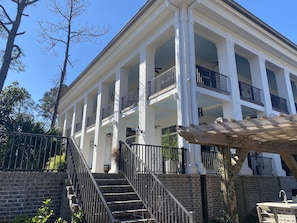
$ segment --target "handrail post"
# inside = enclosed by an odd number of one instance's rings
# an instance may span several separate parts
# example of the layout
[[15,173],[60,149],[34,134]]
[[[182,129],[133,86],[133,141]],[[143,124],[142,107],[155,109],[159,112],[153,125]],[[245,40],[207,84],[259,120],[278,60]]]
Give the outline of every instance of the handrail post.
[[194,218],[193,213],[195,212],[191,211],[189,213],[189,223],[194,223]]
[[184,162],[186,162],[185,159],[185,153],[186,149],[184,147],[180,148],[182,149],[182,174],[185,174],[185,167],[186,163]]

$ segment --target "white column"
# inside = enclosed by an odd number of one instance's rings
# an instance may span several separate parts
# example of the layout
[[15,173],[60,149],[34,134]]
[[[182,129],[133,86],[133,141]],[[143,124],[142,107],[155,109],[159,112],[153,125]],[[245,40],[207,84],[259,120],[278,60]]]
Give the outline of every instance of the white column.
[[102,100],[102,84],[100,84],[98,88],[97,102],[96,117],[95,127],[94,142],[94,149],[92,169],[92,172],[103,172],[103,167],[102,163],[104,159],[104,152],[103,154],[105,143],[104,134],[102,134],[103,130],[104,130],[101,126],[101,120]]
[[[238,85],[238,77],[236,65],[235,52],[234,47],[234,43],[231,39],[226,39],[216,44],[218,52],[219,72],[224,75],[228,76],[229,82],[228,88],[230,92],[230,102],[223,104],[223,112],[224,118],[227,118],[229,120],[233,119],[238,120],[242,120],[242,111],[240,97],[240,93]],[[239,175],[253,175],[252,171],[248,165],[247,158],[246,158],[240,171]]]
[[279,94],[279,96],[286,99],[287,106],[289,113],[294,114],[296,113],[296,111],[292,89],[290,77],[290,73],[287,70],[283,69],[276,73],[276,81]]
[[71,130],[71,136],[74,136],[75,130],[75,121],[76,119],[77,107],[75,102],[73,109],[72,119]]
[[147,94],[148,81],[154,77],[154,50],[143,46],[140,52],[139,59],[139,105],[138,103],[139,109],[139,113],[138,126],[139,130],[137,134],[138,134],[138,143],[143,144],[148,144],[155,145],[155,113],[152,107],[148,105],[147,100],[148,95]]
[[254,86],[260,89],[261,89],[261,98],[265,108],[265,115],[269,116],[272,112],[273,113],[271,100],[269,86],[268,82],[266,69],[265,60],[262,56],[257,56],[249,60],[251,73],[252,77],[252,82]]
[[[189,47],[194,45],[193,43],[189,44],[189,41],[193,41],[193,37],[189,37],[188,16],[188,12],[186,8],[183,8],[176,12],[175,37],[175,51],[176,71],[177,93],[176,97],[177,105],[177,125],[187,126],[193,123],[193,119],[198,123],[198,119],[194,118],[194,110],[197,109],[197,103],[193,104],[194,101],[192,97],[197,97],[192,94],[193,81],[195,82],[195,78],[193,79],[193,70],[189,66],[195,64],[191,58],[189,58],[195,54],[190,51],[195,49]],[[202,168],[198,167],[196,161],[200,159],[199,158],[196,160],[196,156],[199,156],[199,151],[197,145],[188,144],[185,139],[179,136],[178,139],[180,147],[188,148],[187,157],[187,161],[188,165],[186,169],[186,172],[191,174],[198,173],[198,168],[203,172]],[[193,35],[193,29],[190,34]],[[201,162],[197,163],[201,165]]]
[[85,132],[86,126],[87,111],[88,107],[87,100],[87,96],[85,96],[82,108],[82,116],[81,118],[82,122],[81,135],[80,148],[81,148],[85,158],[87,161],[88,156],[89,144],[88,142],[85,142],[85,138],[86,130]]
[[123,95],[121,90],[122,86],[124,88],[123,83],[124,84],[127,85],[127,81],[125,81],[124,80],[122,85],[122,77],[123,79],[127,79],[126,75],[122,75],[120,69],[117,69],[116,73],[115,90],[114,110],[113,130],[112,148],[110,149],[117,147],[120,140],[125,140],[125,134],[126,132],[124,120],[122,120],[121,115],[121,99]]
[[228,76],[229,82],[228,88],[230,92],[230,101],[224,104],[223,105],[223,112],[224,118],[230,119],[241,120],[242,118],[242,111],[241,107],[240,94],[238,84],[238,78],[236,66],[235,52],[234,47],[234,42],[230,39],[228,38],[216,44],[218,53],[219,71],[222,74]]
[[68,115],[67,111],[66,111],[63,116],[65,118],[63,119],[61,125],[62,123],[62,134],[63,136],[67,136],[67,115]]

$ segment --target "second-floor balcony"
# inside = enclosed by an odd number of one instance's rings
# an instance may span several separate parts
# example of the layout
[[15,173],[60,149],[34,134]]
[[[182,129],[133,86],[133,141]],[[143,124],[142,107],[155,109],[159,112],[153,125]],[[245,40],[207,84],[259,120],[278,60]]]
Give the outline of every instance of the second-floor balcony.
[[81,121],[75,124],[75,132],[78,132],[82,130],[82,122]]
[[129,107],[134,107],[138,104],[139,98],[139,88],[136,89],[131,91],[130,91],[127,96],[122,97],[122,101],[121,108],[122,110]]
[[288,114],[289,112],[288,111],[286,99],[273,94],[270,94],[271,98],[272,105],[273,109],[274,109],[280,112],[286,113]]
[[255,103],[260,104],[262,105],[261,96],[261,90],[248,84],[244,83],[239,81],[239,85],[240,95],[241,99]]
[[96,113],[93,113],[93,114],[87,117],[86,126],[87,127],[89,127],[95,124],[96,118]]
[[198,86],[221,92],[227,94],[229,94],[227,84],[227,76],[224,75],[208,69],[200,66],[196,65],[196,76],[197,86]]
[[151,96],[157,93],[166,89],[167,90],[169,90],[175,87],[176,81],[176,76],[175,67],[173,67],[162,73],[148,82],[148,96]]
[[105,107],[103,108],[102,109],[102,120],[114,114],[114,104],[113,102],[111,103]]

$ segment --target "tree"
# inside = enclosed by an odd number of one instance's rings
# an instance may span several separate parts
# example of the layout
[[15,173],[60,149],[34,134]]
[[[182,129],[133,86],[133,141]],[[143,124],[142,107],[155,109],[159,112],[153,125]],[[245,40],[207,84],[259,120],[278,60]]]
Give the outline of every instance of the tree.
[[[37,107],[39,113],[43,118],[46,123],[50,122],[52,118],[53,114],[53,107],[55,103],[57,97],[58,87],[53,87],[55,88],[51,88],[50,91],[45,92],[42,99],[39,100],[39,104],[40,103]],[[63,93],[67,88],[67,87],[64,83],[62,90]]]
[[31,96],[25,88],[19,86],[18,82],[13,82],[12,84],[3,89],[3,90],[0,94],[0,123],[1,129],[9,131],[17,131],[37,133],[44,133],[44,125],[41,123],[34,120],[35,103],[31,98]]
[[53,114],[52,116],[51,127],[54,127],[56,121],[57,115],[58,107],[60,100],[67,71],[67,66],[72,64],[70,60],[70,49],[72,44],[81,42],[92,41],[98,37],[103,35],[107,33],[108,29],[99,29],[98,26],[91,26],[86,23],[82,24],[80,20],[87,11],[89,4],[88,0],[67,0],[62,3],[58,0],[51,0],[50,10],[53,14],[55,18],[59,20],[59,21],[55,23],[51,22],[40,22],[41,34],[42,40],[45,40],[49,45],[48,49],[53,51],[58,45],[62,44],[64,56],[63,57],[63,62],[60,66],[60,78],[56,101],[55,102]]
[[10,1],[18,5],[16,7],[17,11],[14,21],[10,16],[3,5],[0,3],[0,28],[1,36],[8,39],[7,40],[5,49],[3,53],[2,63],[0,73],[0,92],[2,91],[8,72],[11,67],[11,65],[17,67],[21,70],[24,69],[20,63],[19,59],[22,54],[21,49],[19,45],[15,44],[15,38],[20,35],[24,34],[26,32],[18,32],[19,27],[23,16],[28,16],[24,12],[26,7],[35,3],[40,0],[12,0]]

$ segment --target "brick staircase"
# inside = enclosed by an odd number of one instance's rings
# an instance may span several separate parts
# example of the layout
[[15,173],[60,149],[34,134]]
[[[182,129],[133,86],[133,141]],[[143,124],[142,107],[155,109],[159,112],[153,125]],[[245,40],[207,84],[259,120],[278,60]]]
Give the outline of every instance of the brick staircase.
[[122,174],[112,174],[98,173],[94,173],[93,175],[115,219],[120,222],[125,223],[133,223],[140,222],[151,223],[155,223],[155,220],[151,218],[151,214],[147,210],[142,201],[134,190],[133,188]]

